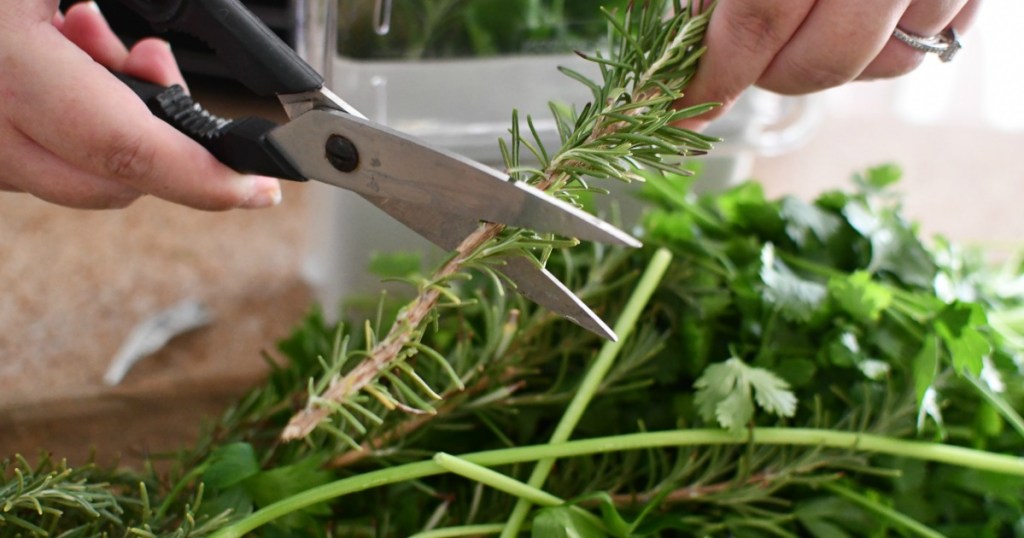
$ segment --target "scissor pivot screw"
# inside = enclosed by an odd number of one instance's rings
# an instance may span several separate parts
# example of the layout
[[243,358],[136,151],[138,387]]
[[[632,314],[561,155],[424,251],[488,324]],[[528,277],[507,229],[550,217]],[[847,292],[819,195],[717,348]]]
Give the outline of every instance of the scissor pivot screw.
[[351,172],[357,168],[359,163],[359,157],[358,152],[354,144],[346,137],[339,135],[331,135],[326,142],[325,149],[327,159],[333,167],[343,172]]

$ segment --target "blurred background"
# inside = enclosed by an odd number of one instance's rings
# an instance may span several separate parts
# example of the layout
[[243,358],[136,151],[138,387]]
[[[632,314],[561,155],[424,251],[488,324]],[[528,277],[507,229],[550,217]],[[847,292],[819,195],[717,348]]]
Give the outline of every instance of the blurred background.
[[[120,212],[86,212],[52,206],[24,195],[0,193],[0,287],[0,454],[49,450],[81,462],[94,448],[100,460],[131,463],[147,453],[183,446],[195,438],[204,416],[212,416],[259,380],[266,368],[262,358],[318,302],[330,313],[347,295],[372,294],[380,285],[362,271],[374,250],[419,248],[418,239],[345,192],[316,185],[287,184],[281,207],[257,212],[201,213],[147,198]],[[717,189],[750,177],[761,181],[770,197],[791,193],[808,199],[826,189],[847,187],[852,173],[883,162],[900,165],[906,211],[928,234],[940,234],[1001,257],[1018,251],[1024,231],[1024,166],[1014,159],[1024,150],[1024,67],[1013,45],[1015,21],[1024,20],[1024,7],[1018,2],[987,2],[957,58],[947,65],[931,57],[915,73],[897,80],[854,84],[812,96],[788,99],[755,90],[711,130],[726,139],[705,161],[704,187]],[[396,2],[388,19],[388,0],[264,1],[246,3],[320,70],[339,94],[373,118],[483,161],[498,164],[497,138],[506,133],[512,108],[544,118],[548,100],[582,103],[589,93],[554,69],[560,64],[586,71],[587,66],[566,51],[596,43],[592,19],[552,15],[543,2],[521,0],[535,9],[518,22],[489,27],[496,0],[445,0]],[[171,38],[196,98],[223,116],[258,115],[283,120],[275,102],[251,97],[226,78],[202,44],[177,35]],[[102,378],[137,324],[186,299],[200,301],[212,313],[212,323],[179,336],[129,370],[119,385],[107,385]],[[111,1],[100,1],[101,8],[128,42],[150,32]],[[410,20],[430,20],[418,35],[402,28]],[[431,5],[447,6],[447,12],[414,11]],[[480,6],[461,12],[454,8],[480,1]],[[550,124],[537,123],[551,137]],[[437,36],[454,36],[448,45]]]

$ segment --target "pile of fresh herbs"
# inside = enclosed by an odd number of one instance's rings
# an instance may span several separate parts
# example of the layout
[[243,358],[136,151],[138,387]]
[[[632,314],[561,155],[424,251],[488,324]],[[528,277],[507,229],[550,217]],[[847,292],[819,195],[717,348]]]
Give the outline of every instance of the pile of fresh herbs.
[[[114,471],[11,460],[0,488],[0,536],[241,536],[479,536],[506,533],[517,503],[530,507],[518,529],[536,536],[1021,536],[1024,504],[1024,420],[1014,411],[1024,400],[1021,361],[1022,277],[1018,266],[995,272],[943,241],[928,246],[901,216],[892,185],[899,173],[887,165],[856,176],[852,192],[828,192],[810,204],[794,198],[766,200],[755,182],[700,197],[689,191],[694,178],[650,174],[642,192],[650,207],[643,220],[644,250],[633,251],[590,246],[552,254],[548,265],[608,317],[619,317],[620,344],[608,343],[501,289],[482,273],[459,285],[457,314],[438,317],[412,367],[427,379],[456,375],[462,384],[439,396],[432,413],[386,412],[370,398],[338,414],[365,413],[357,443],[328,422],[300,443],[281,443],[277,435],[318,379],[343,366],[338,359],[396,313],[397,300],[381,301],[380,316],[364,323],[328,325],[316,311],[281,345],[266,385],[253,390],[213,426],[202,444],[177,456],[173,473]],[[379,269],[408,276],[409,256],[377,259]],[[540,466],[557,458],[540,479],[530,480]]]
[[[810,203],[791,197],[767,201],[756,182],[700,196],[693,188],[696,179],[661,159],[705,152],[712,141],[671,125],[673,121],[704,109],[671,109],[693,72],[707,18],[678,5],[675,18],[662,18],[662,2],[653,1],[609,17],[609,56],[596,55],[603,81],[589,83],[595,102],[578,111],[553,106],[564,147],[549,153],[517,123],[502,152],[515,179],[547,187],[562,199],[586,205],[596,190],[586,183],[592,178],[641,179],[646,211],[637,230],[644,249],[610,248],[484,225],[433,273],[423,274],[414,256],[395,254],[374,261],[382,275],[407,282],[413,298],[384,296],[372,314],[330,325],[315,311],[269,356],[269,378],[212,424],[200,443],[147,470],[69,468],[55,460],[10,459],[0,469],[0,536],[420,536],[795,536],[1024,536],[1024,419],[1016,412],[1024,403],[1024,270],[1013,262],[997,271],[945,241],[927,242],[900,213],[894,166],[877,167],[855,177],[850,192],[829,192]],[[500,265],[514,254],[542,263],[615,327],[619,342],[606,342],[506,290]],[[296,417],[311,417],[310,427],[281,439]],[[534,155],[540,166],[524,164],[523,154]]]

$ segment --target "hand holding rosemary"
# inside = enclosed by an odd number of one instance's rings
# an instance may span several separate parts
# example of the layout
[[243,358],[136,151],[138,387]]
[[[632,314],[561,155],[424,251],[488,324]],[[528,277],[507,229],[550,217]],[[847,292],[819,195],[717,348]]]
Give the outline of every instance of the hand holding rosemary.
[[872,0],[834,4],[817,0],[702,0],[697,4],[713,4],[716,12],[708,30],[705,42],[708,52],[700,70],[681,101],[682,105],[715,101],[725,104],[709,114],[684,123],[688,128],[700,128],[724,112],[748,88],[753,85],[786,95],[799,95],[817,92],[858,80],[864,81],[903,76],[913,71],[921,64],[926,54],[893,37],[894,28],[922,37],[940,36],[950,29],[960,35],[967,35],[982,0],[963,0],[940,5],[924,0],[910,0],[898,3]]
[[[663,2],[651,1],[610,17],[608,57],[597,56],[604,82],[589,82],[596,102],[576,112],[554,107],[564,147],[549,154],[535,139],[529,118],[503,146],[507,164],[518,180],[548,183],[555,195],[584,204],[594,191],[590,178],[642,179],[647,211],[637,232],[647,246],[640,250],[606,248],[489,227],[427,278],[403,255],[384,257],[375,264],[383,274],[412,282],[414,302],[382,298],[372,319],[329,325],[314,311],[279,348],[267,380],[226,412],[196,447],[176,455],[169,473],[118,471],[15,459],[6,464],[0,484],[0,536],[310,536],[583,536],[1012,536],[1024,511],[1024,374],[1024,297],[1020,262],[995,271],[943,240],[927,245],[902,215],[892,187],[900,171],[884,165],[855,176],[852,192],[827,192],[811,203],[791,197],[769,201],[755,182],[700,196],[691,189],[697,179],[660,157],[710,150],[711,139],[670,126],[673,120],[701,111],[669,108],[690,79],[707,19],[679,6],[673,19],[661,19]],[[620,341],[607,343],[506,291],[495,266],[512,253],[542,262],[599,312],[614,320]],[[301,442],[282,442],[279,435],[298,410],[324,410]],[[524,165],[527,154],[541,164]]]

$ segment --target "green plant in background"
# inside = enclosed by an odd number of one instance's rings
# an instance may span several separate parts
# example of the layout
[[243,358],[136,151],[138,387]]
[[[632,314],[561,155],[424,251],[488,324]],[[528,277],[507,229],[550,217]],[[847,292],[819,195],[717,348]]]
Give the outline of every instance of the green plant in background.
[[[581,204],[594,190],[589,178],[645,179],[640,192],[647,208],[637,232],[647,246],[638,250],[586,246],[516,230],[486,229],[451,274],[422,276],[405,253],[375,261],[380,273],[408,280],[415,295],[431,289],[438,299],[391,359],[379,364],[363,389],[334,400],[326,394],[362,366],[409,306],[403,300],[381,299],[375,316],[329,325],[314,311],[278,347],[267,379],[216,421],[197,445],[159,462],[171,471],[120,471],[13,460],[0,467],[0,536],[420,536],[791,536],[1024,536],[1024,422],[1017,411],[1024,401],[1024,282],[1018,262],[996,270],[946,242],[926,243],[900,212],[896,167],[880,166],[856,176],[849,192],[829,192],[810,202],[790,197],[770,201],[752,181],[719,193],[697,194],[692,187],[697,178],[671,172],[661,156],[704,151],[711,141],[670,126],[671,121],[700,110],[671,111],[692,70],[705,20],[684,12],[670,21],[660,19],[661,2],[649,2],[628,17],[609,19],[614,46],[600,58],[604,81],[590,83],[595,103],[578,111],[556,110],[563,147],[549,153],[516,121],[503,152],[515,178],[551,187],[556,195]],[[489,253],[533,256],[614,324],[621,340],[610,344],[505,290]],[[310,408],[326,413],[300,442],[282,442],[278,436],[296,413]],[[540,166],[523,164],[531,154]]]
[[343,56],[358,59],[404,59],[480,57],[508,54],[566,53],[576,50],[593,50],[606,36],[606,23],[596,10],[599,4],[611,11],[624,11],[628,0],[614,0],[597,4],[590,0],[413,0],[392,2],[386,32],[378,17],[377,8],[387,9],[388,2],[381,0],[342,0],[340,4],[338,51]]

